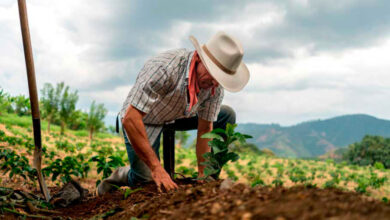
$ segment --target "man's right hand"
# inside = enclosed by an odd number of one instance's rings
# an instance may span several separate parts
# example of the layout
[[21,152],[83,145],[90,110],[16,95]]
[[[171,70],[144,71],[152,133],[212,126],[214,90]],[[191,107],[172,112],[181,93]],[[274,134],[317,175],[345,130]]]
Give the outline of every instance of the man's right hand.
[[175,189],[178,189],[178,187],[176,183],[174,183],[168,174],[162,166],[160,165],[161,166],[157,166],[155,169],[151,170],[151,174],[153,179],[157,186],[159,192],[162,192],[161,187],[162,186],[168,191]]

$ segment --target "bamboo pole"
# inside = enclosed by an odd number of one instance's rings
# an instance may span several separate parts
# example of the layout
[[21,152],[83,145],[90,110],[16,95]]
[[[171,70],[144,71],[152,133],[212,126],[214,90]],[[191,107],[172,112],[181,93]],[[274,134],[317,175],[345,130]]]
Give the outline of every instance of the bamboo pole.
[[29,90],[30,101],[32,114],[34,137],[35,148],[34,153],[34,166],[37,171],[40,188],[47,202],[50,200],[50,194],[47,187],[43,176],[41,170],[42,151],[41,128],[39,106],[35,75],[35,73],[30,35],[28,23],[27,11],[26,4],[26,0],[18,0],[19,12],[21,27],[23,42],[24,52],[26,65]]

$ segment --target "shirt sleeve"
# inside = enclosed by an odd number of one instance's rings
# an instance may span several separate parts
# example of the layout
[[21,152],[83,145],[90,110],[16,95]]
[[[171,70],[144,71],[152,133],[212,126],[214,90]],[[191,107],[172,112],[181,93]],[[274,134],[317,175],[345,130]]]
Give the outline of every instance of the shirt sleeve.
[[162,98],[159,97],[166,95],[169,90],[170,86],[170,80],[166,70],[166,66],[162,63],[154,62],[147,62],[142,69],[139,74],[137,78],[136,82],[132,88],[129,95],[130,104],[139,110],[145,113],[149,113],[154,105]]
[[221,104],[224,96],[224,91],[222,87],[218,86],[216,89],[215,94],[206,99],[202,104],[200,104],[198,112],[198,117],[203,119],[207,121],[216,121],[219,113],[220,111]]

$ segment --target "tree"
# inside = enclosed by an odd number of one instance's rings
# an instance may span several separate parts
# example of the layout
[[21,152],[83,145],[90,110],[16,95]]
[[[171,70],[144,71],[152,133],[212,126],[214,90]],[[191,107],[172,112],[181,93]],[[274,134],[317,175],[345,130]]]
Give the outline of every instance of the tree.
[[104,104],[100,104],[96,105],[95,102],[96,101],[93,101],[90,107],[90,109],[87,120],[87,126],[89,130],[90,140],[92,142],[94,132],[98,132],[100,129],[104,128],[104,124],[103,120],[107,113],[107,109],[104,106]]
[[374,136],[366,135],[361,142],[356,143],[352,144],[348,147],[348,151],[343,155],[344,159],[348,160],[350,163],[364,166],[369,165],[373,165],[376,163],[382,163],[386,169],[390,169],[390,138],[386,138],[378,136]]
[[50,132],[50,126],[58,117],[59,108],[59,104],[61,99],[61,94],[64,87],[64,83],[62,82],[57,84],[56,88],[55,88],[49,83],[45,83],[43,88],[41,91],[42,95],[41,100],[42,112],[43,118],[47,120],[48,124],[47,131]]
[[31,114],[31,109],[30,102],[29,98],[28,98],[23,95],[19,95],[15,97],[14,98],[12,104],[14,111],[17,115],[22,116]]
[[70,86],[66,86],[62,94],[59,104],[59,114],[61,129],[61,135],[63,135],[65,130],[66,125],[69,123],[71,116],[75,110],[76,108],[76,104],[78,100],[78,94],[77,90],[74,92],[70,92],[69,87]]
[[12,97],[2,89],[0,89],[0,115],[5,112],[8,112],[12,110],[11,101],[12,103]]
[[84,112],[80,110],[76,110],[71,114],[68,125],[69,128],[74,130],[78,130],[87,129],[87,127],[86,123],[88,119],[88,113]]

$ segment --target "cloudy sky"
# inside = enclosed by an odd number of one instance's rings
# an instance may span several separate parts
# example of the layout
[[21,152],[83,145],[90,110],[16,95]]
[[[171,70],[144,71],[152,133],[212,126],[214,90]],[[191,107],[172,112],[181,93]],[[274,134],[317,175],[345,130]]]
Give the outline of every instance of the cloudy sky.
[[[262,1],[246,0],[204,1],[184,1],[82,0],[53,1],[49,0],[28,0],[27,5],[38,86],[40,89],[45,82],[56,83],[63,81],[72,88],[79,90],[80,100],[77,107],[87,110],[92,100],[105,104],[109,111],[106,121],[113,125],[113,117],[120,109],[125,97],[135,81],[136,75],[148,58],[164,50],[183,47],[193,49],[187,37],[194,34],[200,42],[206,42],[217,30],[223,30],[241,40],[245,51],[244,59],[251,73],[251,78],[246,88],[240,93],[225,93],[224,103],[233,107],[238,115],[238,122],[275,123],[290,125],[308,120],[328,118],[344,114],[363,113],[390,120],[390,1],[386,0],[282,0]],[[24,57],[16,0],[0,0],[0,87],[13,95],[28,94]]]

